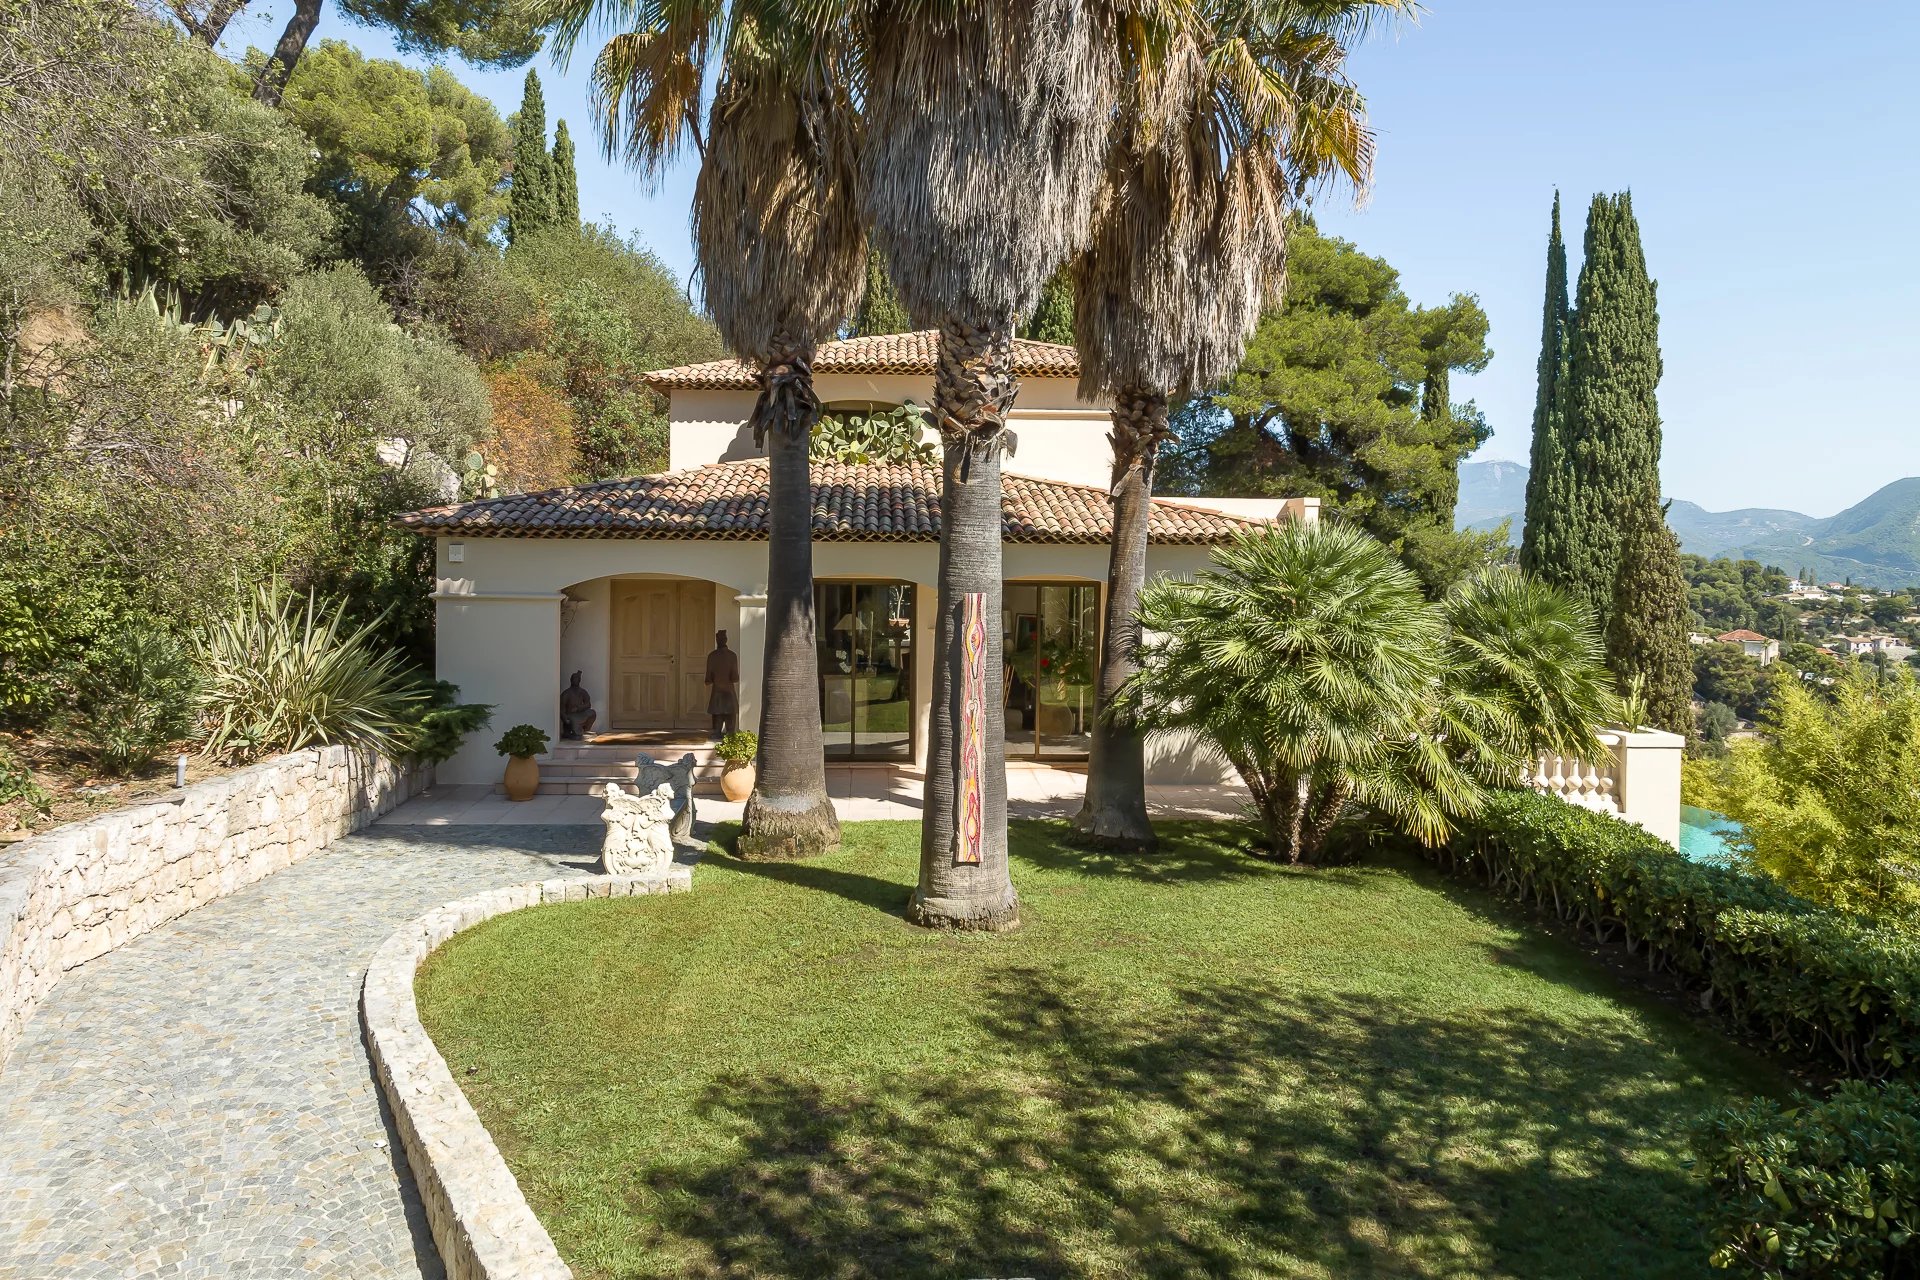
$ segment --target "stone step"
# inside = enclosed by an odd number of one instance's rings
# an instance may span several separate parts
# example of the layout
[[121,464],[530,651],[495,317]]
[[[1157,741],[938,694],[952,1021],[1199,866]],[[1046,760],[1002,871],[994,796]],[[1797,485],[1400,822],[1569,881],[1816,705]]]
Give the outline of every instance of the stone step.
[[[583,778],[598,780],[631,780],[637,775],[637,766],[630,762],[575,761],[571,762],[543,762],[540,766],[540,774],[543,780],[550,778],[556,779]],[[694,773],[695,778],[718,777],[723,770],[722,762],[715,760],[695,764]]]
[[[537,794],[543,796],[567,795],[572,796],[603,796],[610,780],[573,778],[563,779],[551,779],[543,774]],[[717,780],[697,779],[694,788],[695,798],[718,799],[722,796]],[[504,786],[496,785],[489,790],[489,797],[505,797]]]
[[592,760],[609,759],[631,761],[640,754],[644,753],[664,763],[675,761],[685,754],[692,753],[699,759],[711,758],[714,744],[706,741],[688,741],[679,743],[643,745],[637,744],[554,742],[547,756],[554,760]]

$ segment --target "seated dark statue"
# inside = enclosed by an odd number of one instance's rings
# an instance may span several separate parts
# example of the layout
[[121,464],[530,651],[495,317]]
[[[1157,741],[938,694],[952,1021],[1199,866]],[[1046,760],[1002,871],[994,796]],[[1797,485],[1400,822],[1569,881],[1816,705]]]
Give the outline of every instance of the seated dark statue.
[[597,718],[590,696],[581,686],[582,673],[578,671],[572,673],[569,686],[560,694],[561,738],[575,740],[581,739],[592,730]]

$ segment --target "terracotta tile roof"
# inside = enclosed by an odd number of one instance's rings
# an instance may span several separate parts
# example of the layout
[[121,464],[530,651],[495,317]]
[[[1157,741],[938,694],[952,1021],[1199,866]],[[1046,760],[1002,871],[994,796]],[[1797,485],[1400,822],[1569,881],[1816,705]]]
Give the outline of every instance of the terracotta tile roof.
[[1748,629],[1737,629],[1718,635],[1715,639],[1721,642],[1768,642],[1770,638]]
[[[757,459],[424,509],[400,516],[400,523],[417,535],[762,540],[767,536],[768,481],[766,461]],[[925,464],[821,464],[812,467],[813,537],[825,541],[937,542],[940,470]],[[1105,543],[1110,537],[1112,507],[1103,489],[1009,474],[1004,475],[1004,538],[1015,543]],[[1261,522],[1156,500],[1149,521],[1149,541],[1160,544],[1206,545],[1223,541]]]
[[[937,331],[925,331],[880,335],[824,343],[817,349],[814,365],[814,374],[916,374],[930,376],[934,372]],[[655,390],[690,389],[752,389],[755,385],[751,367],[732,358],[653,371],[641,376]],[[1014,345],[1015,374],[1022,377],[1080,377],[1078,354],[1072,346],[1016,338]]]

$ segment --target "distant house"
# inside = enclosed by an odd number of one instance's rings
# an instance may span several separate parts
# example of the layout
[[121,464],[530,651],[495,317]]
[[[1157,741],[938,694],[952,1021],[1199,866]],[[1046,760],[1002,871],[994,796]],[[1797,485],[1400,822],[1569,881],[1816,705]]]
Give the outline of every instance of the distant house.
[[1832,644],[1839,653],[1853,656],[1869,654],[1875,651],[1875,639],[1867,636],[1838,636],[1833,638]]
[[1737,629],[1718,635],[1715,639],[1722,644],[1738,644],[1747,656],[1756,657],[1764,668],[1779,657],[1779,642],[1748,629]]

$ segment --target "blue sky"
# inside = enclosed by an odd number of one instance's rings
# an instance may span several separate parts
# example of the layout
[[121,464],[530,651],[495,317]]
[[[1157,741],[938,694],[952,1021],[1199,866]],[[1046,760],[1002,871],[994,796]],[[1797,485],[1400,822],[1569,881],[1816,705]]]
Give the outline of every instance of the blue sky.
[[[1920,6],[1888,0],[1826,14],[1818,5],[1696,0],[1434,0],[1419,22],[1375,37],[1353,61],[1381,141],[1375,186],[1363,207],[1337,191],[1319,202],[1321,226],[1394,263],[1414,300],[1437,303],[1456,291],[1477,294],[1490,314],[1495,361],[1484,375],[1455,381],[1455,396],[1476,398],[1497,433],[1479,457],[1526,458],[1549,206],[1556,185],[1563,193],[1575,255],[1590,195],[1630,187],[1660,295],[1667,492],[1711,507],[1776,506],[1827,516],[1897,477],[1920,474],[1920,414],[1909,386],[1920,363],[1919,242],[1913,230],[1920,203],[1920,83],[1907,62],[1920,40]],[[687,215],[693,172],[684,166],[651,191],[600,158],[587,123],[584,50],[567,73],[537,58],[551,118],[566,117],[579,142],[583,214],[637,233],[684,279],[691,262]],[[233,23],[227,46],[271,46],[287,5],[262,3]],[[517,107],[523,73],[455,68],[506,115]],[[341,37],[377,55],[393,55],[384,33],[343,23],[329,7],[317,37]]]

